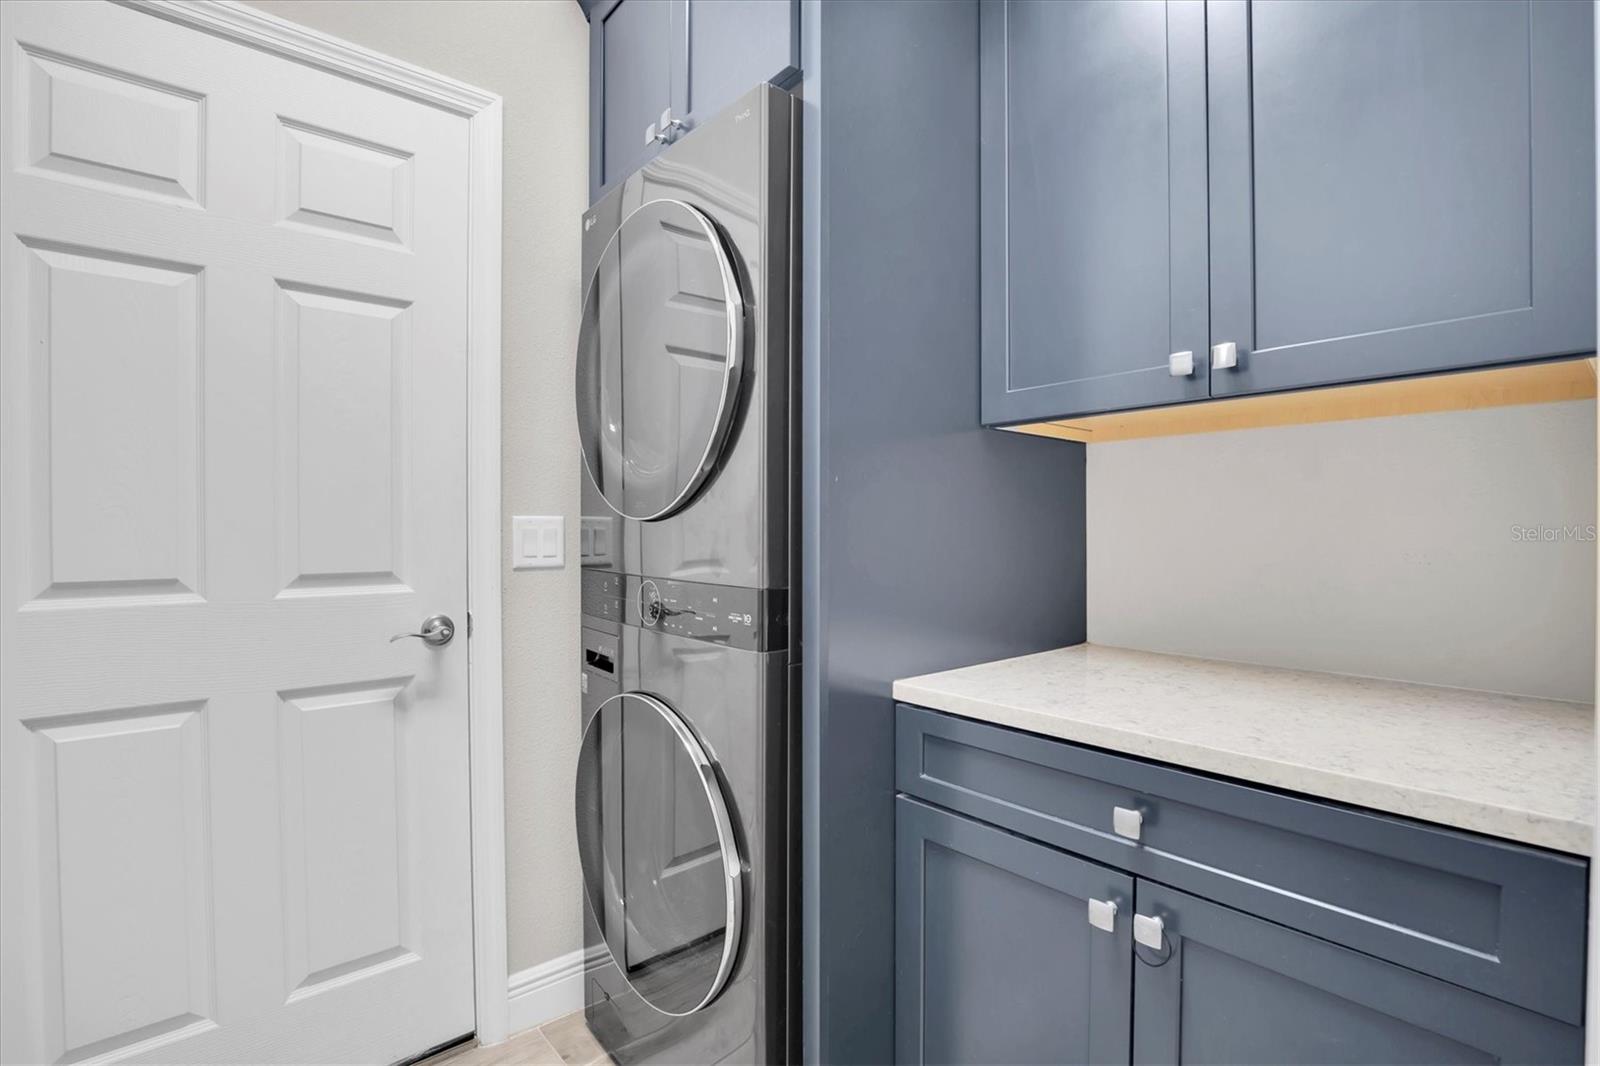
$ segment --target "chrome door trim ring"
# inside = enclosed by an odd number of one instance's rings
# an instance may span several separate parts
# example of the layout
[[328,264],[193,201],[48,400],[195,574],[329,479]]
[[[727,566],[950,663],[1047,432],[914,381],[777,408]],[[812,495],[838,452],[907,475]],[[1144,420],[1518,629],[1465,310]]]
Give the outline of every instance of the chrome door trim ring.
[[[744,364],[745,301],[722,237],[714,222],[701,210],[682,200],[662,197],[640,203],[622,219],[597,260],[597,269],[588,281],[580,309],[580,349],[582,336],[582,317],[590,302],[599,272],[598,264],[603,264],[630,219],[644,209],[659,204],[670,204],[688,211],[704,229],[714,253],[727,298],[728,357],[723,386],[711,433],[696,470],[676,497],[661,509],[651,514],[629,514],[618,507],[601,488],[599,494],[606,505],[622,518],[638,521],[651,521],[663,519],[675,513],[690,501],[709,477],[721,453],[733,421]],[[598,489],[602,482],[588,464],[588,448],[585,444],[580,450],[587,475]],[[575,371],[575,382],[582,370],[579,366]]]
[[609,938],[601,937],[620,977],[642,1002],[663,1015],[674,1017],[687,1017],[707,1007],[725,987],[734,967],[742,935],[743,908],[743,862],[734,837],[731,817],[713,762],[686,721],[664,701],[645,692],[630,690],[609,697],[598,706],[585,723],[579,746],[580,754],[585,748],[591,731],[607,708],[629,698],[637,699],[655,711],[673,731],[694,764],[713,816],[724,873],[725,909],[725,935],[718,970],[707,992],[693,1007],[681,1012],[664,1010],[646,997],[630,980],[624,960],[618,959]]

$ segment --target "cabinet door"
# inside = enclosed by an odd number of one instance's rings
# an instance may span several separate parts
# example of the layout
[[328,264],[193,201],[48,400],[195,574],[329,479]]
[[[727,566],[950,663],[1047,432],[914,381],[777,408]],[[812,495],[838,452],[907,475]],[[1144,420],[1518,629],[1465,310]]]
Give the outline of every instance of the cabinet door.
[[[1128,1063],[1132,1000],[1130,911],[1133,883],[1128,876],[902,796],[897,801],[896,1059],[902,1063]],[[1109,931],[1090,924],[1090,900],[1115,903]]]
[[642,165],[659,151],[662,145],[645,141],[645,132],[672,103],[675,9],[678,0],[603,0],[591,10],[590,41],[591,202],[599,197],[601,192]]
[[1593,4],[1496,0],[1372,0],[1296,3],[1211,0],[1208,4],[1212,340],[1237,344],[1238,367],[1212,371],[1212,393],[1221,396],[1419,373],[1592,351],[1595,346],[1595,285]]
[[[980,9],[982,321],[982,419],[990,425],[1187,401],[1207,396],[1207,239],[1204,9],[1198,0],[1083,0],[991,0]],[[1195,371],[1186,377],[1170,374],[1169,355],[1192,351]]]
[[1137,914],[1160,917],[1165,928],[1161,952],[1137,946],[1133,1061],[1140,1063],[1384,1064],[1510,1062],[1564,1063],[1582,1061],[1581,1029],[1142,879],[1137,885]]
[[799,0],[682,0],[674,3],[674,41],[686,42],[687,60],[674,68],[673,110],[691,130],[759,84],[770,82],[788,88],[797,82],[800,73]]

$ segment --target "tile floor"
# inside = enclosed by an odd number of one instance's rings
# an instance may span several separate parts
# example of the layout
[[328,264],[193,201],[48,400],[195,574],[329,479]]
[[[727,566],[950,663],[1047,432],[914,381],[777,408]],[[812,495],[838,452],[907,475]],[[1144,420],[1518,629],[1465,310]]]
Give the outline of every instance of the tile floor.
[[505,1042],[491,1047],[479,1047],[473,1040],[422,1061],[418,1066],[552,1066],[612,1066],[611,1060],[589,1032],[581,1010],[516,1034]]

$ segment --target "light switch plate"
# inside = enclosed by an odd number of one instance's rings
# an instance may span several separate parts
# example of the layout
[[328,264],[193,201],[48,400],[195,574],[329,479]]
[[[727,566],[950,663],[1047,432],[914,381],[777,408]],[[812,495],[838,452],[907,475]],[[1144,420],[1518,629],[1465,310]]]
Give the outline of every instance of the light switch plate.
[[514,570],[548,568],[560,568],[564,566],[564,516],[513,516],[512,523],[511,565]]

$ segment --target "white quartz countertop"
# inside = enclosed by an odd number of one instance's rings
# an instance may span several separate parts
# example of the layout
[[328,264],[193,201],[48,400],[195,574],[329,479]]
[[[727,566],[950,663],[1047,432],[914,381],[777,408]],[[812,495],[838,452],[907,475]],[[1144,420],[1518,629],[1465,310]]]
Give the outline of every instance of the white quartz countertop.
[[1595,804],[1594,709],[1588,705],[1329,674],[1279,669],[1082,644],[1077,646],[896,681],[895,699],[971,718],[1216,774],[1575,854],[1591,853]]

